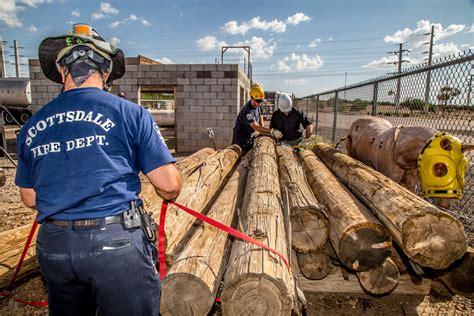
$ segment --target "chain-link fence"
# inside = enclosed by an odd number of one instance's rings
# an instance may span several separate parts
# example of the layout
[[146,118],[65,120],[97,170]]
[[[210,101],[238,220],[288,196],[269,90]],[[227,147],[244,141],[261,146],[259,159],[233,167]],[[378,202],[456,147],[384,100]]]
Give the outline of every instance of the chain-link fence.
[[[315,133],[328,142],[334,144],[340,139],[346,137],[352,123],[360,117],[369,115],[381,117],[391,122],[394,126],[401,125],[425,126],[437,129],[442,132],[447,132],[459,138],[465,144],[474,144],[473,116],[474,108],[471,101],[474,75],[473,63],[474,55],[470,50],[459,55],[434,61],[430,66],[420,65],[406,70],[399,74],[385,76],[333,90],[315,94],[295,100],[296,106],[307,112],[310,117],[315,124]],[[469,151],[464,153],[468,160],[468,166],[466,171],[464,192],[462,198],[451,205],[450,211],[464,223],[468,231],[474,232],[473,216],[474,202],[474,151]],[[344,145],[337,148],[345,151]]]

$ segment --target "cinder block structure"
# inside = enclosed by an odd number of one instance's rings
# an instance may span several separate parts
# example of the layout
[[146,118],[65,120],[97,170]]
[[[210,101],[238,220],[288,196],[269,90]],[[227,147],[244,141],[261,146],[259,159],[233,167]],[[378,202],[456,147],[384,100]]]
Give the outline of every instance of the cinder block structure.
[[[212,146],[206,131],[211,126],[215,134],[215,141],[217,148],[223,148],[229,145],[231,141],[232,131],[236,117],[240,109],[248,99],[248,92],[250,88],[250,80],[240,67],[236,64],[161,64],[151,59],[141,56],[126,59],[126,73],[124,77],[114,82],[111,91],[115,94],[121,92],[125,93],[127,99],[147,107],[151,103],[158,107],[157,114],[166,103],[166,111],[174,110],[175,130],[175,144],[177,152],[193,152],[202,148]],[[41,71],[38,59],[29,59],[29,66],[33,109],[37,110],[53,98],[60,92],[61,86],[47,79]],[[167,98],[166,102],[156,99],[152,96],[161,96],[166,94]]]

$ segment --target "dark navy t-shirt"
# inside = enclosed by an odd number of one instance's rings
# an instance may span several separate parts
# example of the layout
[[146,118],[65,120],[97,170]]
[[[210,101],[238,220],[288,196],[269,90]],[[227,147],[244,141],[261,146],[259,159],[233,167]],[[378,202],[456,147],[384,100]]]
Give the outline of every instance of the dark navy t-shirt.
[[273,113],[271,118],[270,127],[278,130],[282,132],[283,136],[283,140],[291,141],[298,139],[302,137],[302,133],[301,124],[305,130],[311,123],[306,114],[302,111],[294,107],[293,107],[291,111],[286,115],[278,109]]
[[232,144],[242,144],[248,141],[251,137],[251,135],[254,131],[250,125],[253,122],[259,123],[260,111],[259,107],[256,108],[252,106],[251,102],[249,100],[244,106],[239,113],[235,123],[233,130],[233,135]]
[[24,125],[17,138],[19,156],[15,184],[23,188],[34,188],[36,195],[36,206],[39,212],[38,221],[42,223],[45,219],[70,220],[100,218],[117,214],[129,209],[129,201],[136,200],[141,189],[139,172],[148,173],[156,168],[175,161],[164,142],[157,126],[149,112],[140,106],[97,88],[79,88],[63,92],[41,109]]

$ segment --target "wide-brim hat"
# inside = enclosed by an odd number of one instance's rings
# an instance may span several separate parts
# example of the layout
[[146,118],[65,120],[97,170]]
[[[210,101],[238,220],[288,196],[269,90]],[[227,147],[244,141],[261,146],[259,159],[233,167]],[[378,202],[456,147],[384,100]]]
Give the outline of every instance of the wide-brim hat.
[[43,40],[39,46],[39,50],[38,52],[41,68],[45,76],[54,82],[62,84],[62,77],[56,62],[59,54],[66,48],[69,50],[76,46],[88,44],[88,46],[92,48],[102,55],[106,54],[111,57],[112,67],[107,82],[108,83],[120,78],[125,74],[125,58],[122,50],[105,41],[99,36],[89,36],[81,34],[68,34],[56,37],[49,37]]

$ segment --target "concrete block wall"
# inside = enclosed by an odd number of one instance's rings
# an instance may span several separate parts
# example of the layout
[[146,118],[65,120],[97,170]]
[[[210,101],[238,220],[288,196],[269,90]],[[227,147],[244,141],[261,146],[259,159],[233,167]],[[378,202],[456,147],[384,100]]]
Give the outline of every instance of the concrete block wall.
[[[221,65],[217,64],[144,64],[140,58],[127,58],[125,76],[113,82],[112,93],[124,92],[128,100],[140,104],[140,89],[153,89],[175,91],[176,152],[193,152],[205,147],[212,147],[212,142],[208,137],[206,130],[209,126],[214,130],[216,147],[220,149],[224,148],[231,143],[232,131],[236,117],[244,101],[247,101],[251,82],[238,65],[226,64]],[[56,96],[60,91],[61,86],[46,79],[42,73],[37,60],[30,60],[30,75],[34,108],[37,109]]]

